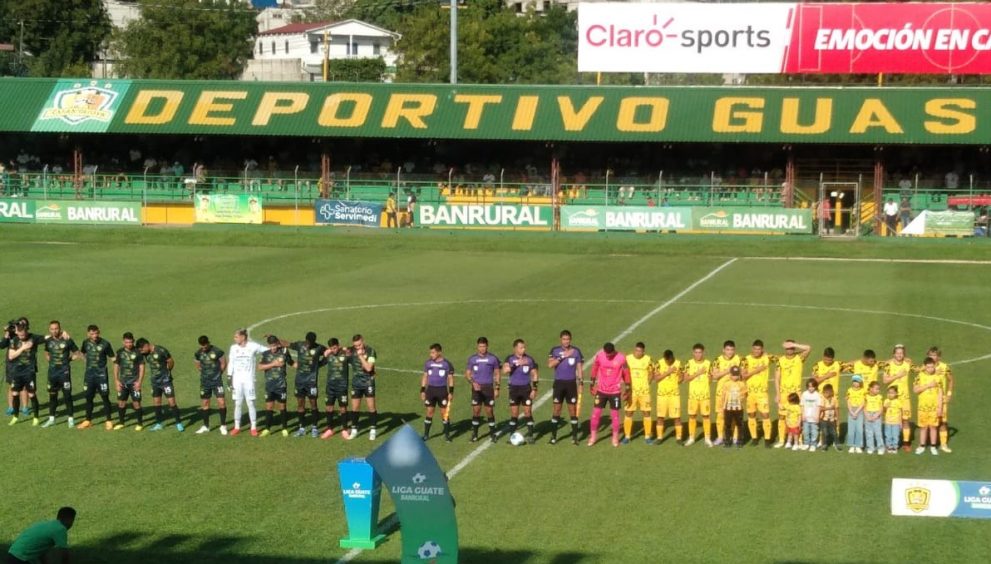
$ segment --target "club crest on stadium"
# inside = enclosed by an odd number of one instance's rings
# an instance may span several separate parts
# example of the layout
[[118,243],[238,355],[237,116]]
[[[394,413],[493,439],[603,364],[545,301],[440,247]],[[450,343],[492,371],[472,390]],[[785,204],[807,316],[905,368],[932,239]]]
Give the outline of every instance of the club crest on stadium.
[[86,85],[77,82],[73,87],[56,92],[52,98],[52,106],[43,111],[40,119],[59,119],[68,124],[74,126],[90,120],[102,122],[109,122],[113,116],[113,105],[120,93],[111,89],[113,85],[108,83],[100,87],[95,80]]
[[922,487],[914,487],[906,490],[905,494],[906,498],[906,506],[912,511],[918,513],[922,512],[928,509],[931,497],[930,489]]

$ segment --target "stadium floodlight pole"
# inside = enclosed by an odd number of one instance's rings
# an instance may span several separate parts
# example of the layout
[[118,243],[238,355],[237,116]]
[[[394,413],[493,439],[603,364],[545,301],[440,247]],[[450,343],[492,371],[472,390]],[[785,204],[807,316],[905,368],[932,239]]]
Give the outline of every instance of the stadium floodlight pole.
[[450,84],[457,84],[457,69],[458,65],[457,54],[457,4],[458,0],[450,0]]

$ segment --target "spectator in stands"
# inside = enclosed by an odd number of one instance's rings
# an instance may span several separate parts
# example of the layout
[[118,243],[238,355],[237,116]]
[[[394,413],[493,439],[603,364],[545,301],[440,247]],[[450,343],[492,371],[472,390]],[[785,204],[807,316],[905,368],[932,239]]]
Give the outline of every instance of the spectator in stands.
[[647,207],[654,207],[657,205],[656,204],[652,196],[648,196],[647,201]]
[[911,215],[911,202],[909,196],[902,196],[900,202],[899,210],[901,219],[902,229],[904,230],[905,228],[910,222],[912,218]]
[[956,190],[959,185],[959,177],[956,172],[952,170],[946,174],[944,178],[945,188],[949,190]]
[[913,187],[913,183],[911,179],[907,176],[903,176],[899,182],[898,181],[898,186],[899,190],[903,192],[911,190]]
[[887,236],[894,236],[897,232],[897,222],[899,211],[899,206],[892,198],[888,198],[883,207],[883,212],[885,224],[887,228]]

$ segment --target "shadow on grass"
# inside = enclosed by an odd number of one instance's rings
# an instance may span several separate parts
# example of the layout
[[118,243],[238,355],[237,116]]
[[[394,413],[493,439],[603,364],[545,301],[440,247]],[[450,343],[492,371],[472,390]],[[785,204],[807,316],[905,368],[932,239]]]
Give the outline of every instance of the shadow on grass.
[[[328,545],[328,556],[318,558],[296,557],[273,554],[247,554],[237,548],[249,538],[231,535],[217,536],[204,536],[173,534],[155,538],[142,533],[129,532],[116,534],[71,548],[72,562],[79,564],[224,564],[327,564],[335,561],[344,553],[333,543]],[[475,564],[502,564],[506,563],[523,564],[539,560],[553,564],[577,564],[599,560],[599,555],[572,551],[554,554],[531,550],[516,550],[482,549],[470,547],[460,549],[459,561]],[[376,558],[373,551],[357,559],[364,564],[395,564],[395,559]],[[0,554],[6,555],[9,545],[3,544],[0,548]],[[392,537],[388,542],[399,542],[399,537]]]

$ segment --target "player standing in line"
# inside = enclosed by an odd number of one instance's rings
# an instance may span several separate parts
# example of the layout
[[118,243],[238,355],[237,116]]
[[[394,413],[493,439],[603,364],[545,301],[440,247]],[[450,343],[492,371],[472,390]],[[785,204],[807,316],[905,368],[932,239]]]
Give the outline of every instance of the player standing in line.
[[226,395],[222,380],[222,375],[225,371],[227,366],[227,359],[223,351],[217,347],[212,345],[208,337],[204,335],[198,338],[199,347],[194,354],[196,368],[200,375],[200,386],[201,412],[204,424],[197,430],[196,434],[209,433],[210,403],[211,396],[215,396],[220,418],[219,430],[222,435],[227,435],[226,420],[227,411],[226,402]]
[[[12,373],[11,371],[12,365],[7,358],[6,352],[3,355],[5,374],[5,379],[7,399],[7,407],[5,413],[8,416],[16,415],[13,409],[13,393],[11,388],[12,380]],[[9,347],[11,338],[13,337],[13,331],[5,327],[1,336],[0,334],[0,350],[6,351]]]
[[325,347],[317,342],[317,334],[311,331],[306,334],[303,341],[298,341],[291,343],[283,342],[283,346],[287,346],[288,350],[296,354],[295,396],[297,401],[297,412],[299,427],[293,436],[300,437],[306,435],[306,420],[305,411],[308,400],[311,413],[311,436],[316,439],[320,434],[318,429],[320,414],[317,407],[318,391],[318,375],[319,369],[325,362]]
[[130,399],[137,419],[137,424],[133,429],[140,432],[143,428],[143,411],[141,401],[141,389],[145,373],[144,357],[136,349],[133,334],[126,332],[122,335],[123,347],[117,350],[114,366],[114,379],[117,392],[118,408],[118,423],[114,426],[115,430],[124,429],[127,400]]
[[567,329],[560,332],[560,345],[551,349],[548,360],[548,367],[554,370],[554,378],[552,398],[553,402],[551,424],[552,428],[550,444],[556,444],[563,402],[567,404],[570,419],[572,442],[577,446],[579,423],[577,409],[578,388],[583,386],[583,357],[581,351],[576,347],[572,346],[572,335]]
[[506,357],[502,367],[503,374],[508,375],[509,383],[510,418],[508,435],[517,431],[520,405],[523,407],[527,430],[526,438],[529,443],[533,443],[534,422],[532,414],[532,404],[536,396],[539,376],[538,366],[535,360],[526,353],[526,342],[522,339],[516,339],[513,344],[514,353]]
[[912,412],[910,391],[911,385],[910,381],[911,359],[907,358],[904,345],[898,344],[893,349],[892,358],[886,363],[883,381],[886,388],[897,386],[902,412],[902,430],[901,434],[903,450],[908,453],[911,449],[911,428],[910,423]]
[[87,338],[80,347],[80,354],[85,357],[84,391],[85,397],[85,419],[79,424],[78,429],[91,428],[95,396],[98,392],[104,405],[105,417],[105,429],[109,431],[113,429],[108,377],[107,360],[115,356],[112,345],[100,336],[100,331],[97,325],[89,325],[87,329]]
[[369,426],[369,441],[375,441],[377,436],[377,416],[375,386],[375,371],[376,353],[375,349],[366,344],[362,335],[357,334],[352,337],[352,346],[349,352],[349,370],[352,380],[350,422],[350,429],[346,439],[354,439],[358,433],[358,421],[360,413],[361,400],[363,397],[368,410]]
[[34,414],[32,425],[36,426],[40,424],[40,408],[36,393],[37,356],[39,348],[43,346],[45,340],[43,336],[30,333],[30,328],[26,319],[22,318],[15,324],[15,333],[10,340],[10,344],[7,354],[7,361],[12,364],[11,374],[12,378],[11,389],[13,393],[12,399],[13,415],[9,424],[14,425],[18,420],[17,416],[21,406],[21,391],[26,390],[28,398],[31,403],[31,409]]
[[341,435],[344,439],[348,438],[347,424],[348,388],[348,361],[347,352],[340,345],[337,337],[329,339],[324,354],[327,367],[327,380],[325,390],[325,411],[327,428],[321,435],[321,439],[330,439],[334,433],[334,426],[335,401],[341,420]]
[[430,345],[429,358],[424,364],[424,368],[421,380],[420,398],[425,407],[424,431],[422,439],[426,442],[429,438],[433,417],[436,407],[440,406],[444,415],[443,428],[445,441],[451,442],[450,429],[450,423],[446,409],[453,397],[454,389],[454,369],[452,364],[443,356],[442,347],[438,342]]
[[935,372],[939,378],[940,386],[942,393],[942,406],[939,429],[940,449],[946,453],[953,453],[948,444],[948,405],[952,397],[955,383],[952,371],[948,364],[941,360],[941,352],[938,346],[931,346],[927,353],[928,358],[932,358],[935,363]]
[[[608,405],[610,410],[612,433],[612,445],[618,448],[620,429],[619,410],[624,395],[629,398],[630,391],[629,387],[630,377],[625,355],[617,351],[613,343],[607,342],[594,358],[590,378],[590,392],[595,401],[590,422],[590,436],[588,442],[588,447],[594,445],[597,439],[597,434],[603,409]],[[624,384],[626,389],[624,394]]]
[[73,339],[61,329],[60,321],[54,320],[49,323],[49,333],[46,337],[45,344],[45,351],[48,367],[49,418],[41,427],[46,428],[55,424],[55,417],[58,405],[58,393],[62,391],[67,413],[67,423],[70,428],[74,426],[74,414],[70,364],[79,349]]
[[771,426],[768,391],[771,358],[765,354],[763,341],[759,339],[753,342],[751,352],[741,362],[741,378],[747,385],[746,409],[748,428],[753,447],[757,446],[759,441],[758,432],[758,419],[761,423],[766,447],[771,446]]
[[282,342],[275,336],[269,335],[266,340],[268,346],[266,351],[261,354],[260,361],[258,368],[264,371],[265,391],[266,428],[260,433],[261,438],[270,435],[273,425],[273,406],[281,410],[282,422],[282,435],[285,437],[289,435],[288,427],[287,392],[287,366],[291,361],[289,354],[282,346]]
[[[736,353],[735,341],[730,340],[726,340],[723,345],[722,354],[716,357],[711,364],[711,379],[716,382],[716,397],[717,399],[721,396],[724,386],[730,381],[730,369],[733,367],[739,367],[741,363],[741,359]],[[725,428],[724,413],[720,408],[716,413],[716,426],[717,438],[713,446],[718,446],[723,444],[724,440],[728,440],[724,435]],[[739,430],[737,430],[733,440],[739,440]]]
[[711,388],[709,380],[709,375],[711,368],[711,362],[704,358],[705,348],[703,344],[697,342],[692,349],[692,358],[686,362],[684,370],[684,380],[689,383],[688,415],[688,438],[684,446],[688,447],[694,444],[697,430],[698,417],[701,416],[703,427],[703,434],[706,446],[712,447],[710,414],[711,410]]
[[789,408],[791,394],[800,397],[804,364],[812,349],[809,345],[797,343],[790,339],[783,342],[784,354],[776,358],[777,365],[775,377],[776,401],[779,421],[778,426],[778,439],[773,448],[780,448],[786,445],[785,440],[789,426],[786,418]]
[[651,389],[650,385],[653,377],[653,360],[650,356],[645,354],[645,344],[637,341],[632,355],[625,357],[630,374],[631,396],[625,404],[624,429],[622,444],[629,444],[632,437],[633,423],[633,416],[636,410],[641,411],[644,429],[645,443],[649,445],[654,444],[651,396]]
[[[817,361],[813,366],[812,371],[812,377],[816,384],[817,390],[821,391],[826,383],[831,385],[835,395],[840,398],[840,375],[842,371],[842,364],[835,360],[835,350],[831,347],[825,347],[821,360]],[[823,437],[819,436],[819,446],[821,446],[822,438]],[[837,415],[837,421],[839,421],[840,414],[838,410]]]
[[666,349],[654,370],[654,379],[658,382],[657,389],[657,422],[656,439],[658,443],[663,440],[665,431],[665,420],[671,419],[675,427],[675,436],[678,444],[682,444],[683,436],[683,427],[680,416],[681,410],[680,384],[683,378],[681,361],[675,359],[673,351]]
[[240,432],[243,406],[247,404],[250,426],[250,434],[254,437],[258,436],[255,401],[256,395],[255,387],[256,363],[256,356],[265,352],[268,348],[259,343],[249,340],[247,329],[242,328],[237,330],[234,335],[234,343],[230,348],[228,355],[227,375],[230,379],[230,386],[233,392],[235,401],[233,429],[230,436],[237,436]]
[[841,373],[850,373],[861,376],[863,384],[863,389],[868,390],[873,383],[878,381],[878,375],[880,367],[877,362],[875,351],[868,349],[863,352],[861,359],[853,362],[846,362],[841,364]]
[[162,405],[162,396],[166,398],[178,432],[183,432],[185,428],[181,420],[180,410],[177,405],[172,371],[174,367],[174,359],[166,348],[150,343],[146,338],[139,338],[136,343],[137,350],[143,355],[147,373],[151,374],[152,393],[156,423],[150,431],[161,431],[164,427],[164,417]]
[[927,445],[927,434],[931,455],[939,455],[936,445],[937,435],[937,430],[941,416],[943,395],[940,377],[936,372],[936,363],[934,359],[927,357],[915,381],[913,389],[918,398],[918,408],[917,425],[919,429],[919,445],[915,451],[916,455],[924,453]]
[[490,441],[495,442],[498,437],[494,412],[494,404],[499,395],[501,371],[501,364],[498,357],[488,351],[488,340],[484,336],[478,338],[476,342],[476,353],[468,357],[465,376],[472,388],[471,404],[472,408],[472,430],[471,441],[476,443],[481,422],[481,412],[483,408],[486,412]]

